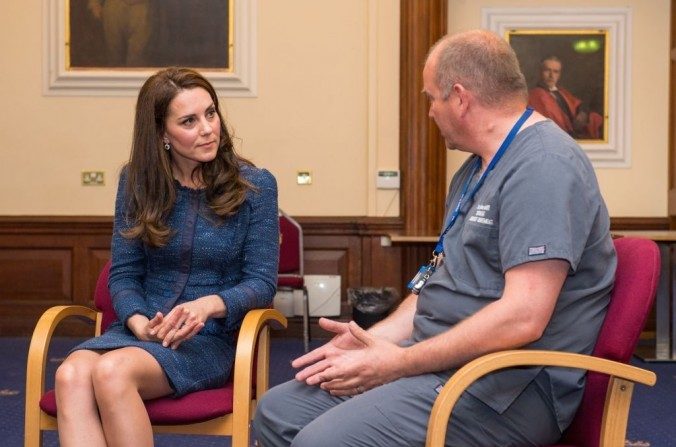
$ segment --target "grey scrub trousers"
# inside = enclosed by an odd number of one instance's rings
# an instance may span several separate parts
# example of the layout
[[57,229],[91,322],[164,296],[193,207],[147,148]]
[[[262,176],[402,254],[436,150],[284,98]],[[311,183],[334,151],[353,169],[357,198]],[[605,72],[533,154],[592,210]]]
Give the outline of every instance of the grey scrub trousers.
[[[439,393],[435,390],[445,382],[433,373],[420,376],[405,378],[381,386],[354,397],[335,397],[317,387],[311,387],[294,380],[272,388],[264,397],[253,424],[256,437],[262,447],[292,446],[297,447],[386,447],[423,446],[425,442],[427,423],[434,400]],[[456,404],[446,436],[446,446],[468,447],[549,445],[557,441],[560,436],[556,421],[543,400],[539,387],[533,382],[504,413],[500,414],[466,392]],[[527,426],[527,433],[513,428]]]

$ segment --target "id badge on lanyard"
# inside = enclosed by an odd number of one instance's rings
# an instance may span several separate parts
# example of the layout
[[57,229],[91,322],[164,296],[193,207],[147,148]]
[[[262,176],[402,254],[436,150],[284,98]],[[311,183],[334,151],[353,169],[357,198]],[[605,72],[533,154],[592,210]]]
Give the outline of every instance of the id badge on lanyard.
[[413,294],[419,294],[431,276],[444,260],[443,245],[443,240],[445,236],[455,223],[458,218],[465,203],[471,201],[476,193],[483,184],[487,176],[497,164],[525,121],[529,118],[533,111],[531,107],[527,107],[505,138],[495,155],[494,155],[486,169],[477,181],[471,191],[468,192],[472,179],[479,170],[481,165],[481,158],[476,155],[475,164],[472,171],[464,185],[459,199],[449,219],[449,222],[445,229],[440,236],[436,246],[433,252],[433,256],[427,264],[422,265],[416,274],[407,286]]
[[427,265],[422,265],[417,273],[407,286],[413,294],[419,294],[429,278],[436,269],[442,263],[443,259],[443,253],[438,255],[434,255]]

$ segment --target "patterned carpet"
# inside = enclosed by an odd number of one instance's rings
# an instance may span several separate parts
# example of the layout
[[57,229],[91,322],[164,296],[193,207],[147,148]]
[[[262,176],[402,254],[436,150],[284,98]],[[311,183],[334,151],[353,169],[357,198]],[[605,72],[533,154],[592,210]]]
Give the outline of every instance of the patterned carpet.
[[[658,377],[656,387],[648,387],[639,385],[635,388],[630,415],[626,447],[676,447],[676,363],[649,363],[636,359],[633,363],[637,366],[655,371]],[[25,367],[29,340],[26,338],[0,337],[0,410],[0,447],[23,447]],[[288,362],[302,353],[302,344],[301,340],[273,339],[271,358],[271,376],[270,381],[272,385],[288,380],[294,373]],[[168,446],[175,447],[230,447],[230,442],[219,437],[197,436],[158,435],[155,440],[158,447]],[[71,347],[77,340],[65,338],[57,338],[50,349],[47,378],[52,378],[55,368]],[[58,441],[55,433],[46,433],[44,437],[44,447],[58,447]]]

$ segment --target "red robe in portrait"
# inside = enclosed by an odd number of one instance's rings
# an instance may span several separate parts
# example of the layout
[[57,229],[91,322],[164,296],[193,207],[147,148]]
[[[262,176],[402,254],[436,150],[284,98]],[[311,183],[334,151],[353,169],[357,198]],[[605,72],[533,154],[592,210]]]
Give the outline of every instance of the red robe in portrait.
[[[565,131],[576,138],[584,138],[597,139],[602,138],[601,134],[601,126],[603,122],[603,118],[597,112],[589,112],[588,122],[586,126],[586,131],[582,135],[574,129],[573,124],[569,116],[559,105],[553,94],[546,89],[541,87],[537,87],[529,90],[529,105],[534,109],[544,116],[552,120]],[[574,118],[577,114],[582,101],[576,97],[569,91],[563,88],[558,89]]]

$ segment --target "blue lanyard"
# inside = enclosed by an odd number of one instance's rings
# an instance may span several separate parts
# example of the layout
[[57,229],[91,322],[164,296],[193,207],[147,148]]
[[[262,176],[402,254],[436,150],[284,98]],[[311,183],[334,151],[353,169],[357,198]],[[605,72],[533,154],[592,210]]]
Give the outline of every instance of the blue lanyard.
[[441,234],[433,253],[435,257],[443,253],[443,240],[445,236],[457,220],[465,204],[472,200],[477,191],[480,189],[489,173],[493,170],[513,140],[525,121],[529,118],[533,111],[531,107],[527,107],[505,138],[493,158],[472,189],[468,194],[469,187],[472,179],[478,171],[481,165],[481,158],[476,156],[472,171],[464,185],[459,199],[449,219],[449,223]]

